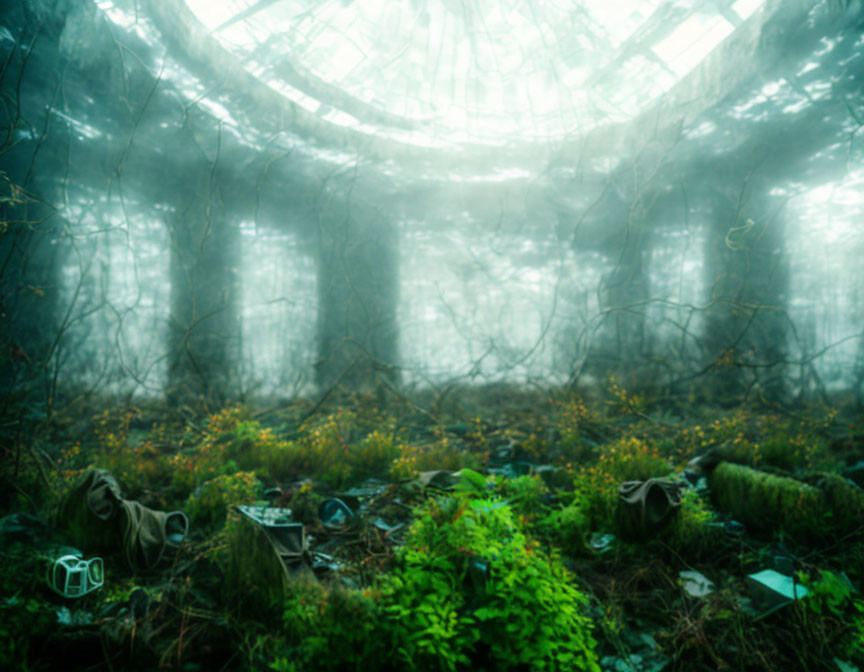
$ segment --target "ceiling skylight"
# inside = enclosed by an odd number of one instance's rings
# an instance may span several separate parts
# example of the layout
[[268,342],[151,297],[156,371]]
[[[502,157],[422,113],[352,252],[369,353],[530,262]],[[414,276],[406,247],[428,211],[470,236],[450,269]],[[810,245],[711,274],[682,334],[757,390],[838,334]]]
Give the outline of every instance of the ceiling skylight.
[[334,124],[384,128],[418,142],[500,142],[560,137],[588,130],[606,121],[625,121],[639,113],[697,64],[744,19],[735,8],[752,14],[765,0],[701,2],[694,0],[617,0],[566,2],[559,0],[221,0],[186,0],[188,6],[215,38],[264,83]]

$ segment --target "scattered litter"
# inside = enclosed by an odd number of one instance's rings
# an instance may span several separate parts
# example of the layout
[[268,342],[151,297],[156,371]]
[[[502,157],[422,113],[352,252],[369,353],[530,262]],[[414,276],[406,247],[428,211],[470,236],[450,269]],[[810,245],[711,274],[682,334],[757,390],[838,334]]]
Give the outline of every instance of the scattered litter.
[[704,472],[700,467],[696,466],[696,467],[685,469],[683,473],[684,481],[686,486],[694,488],[698,494],[705,494],[709,492],[708,482]]
[[389,524],[380,517],[378,517],[371,522],[379,530],[388,534],[398,530],[404,527],[404,523],[400,523],[393,525]]
[[295,524],[292,515],[292,510],[288,508],[246,505],[238,505],[237,510],[254,521],[264,526],[278,526],[290,524]]
[[229,555],[226,576],[229,589],[234,590],[249,605],[273,604],[282,599],[292,571],[302,569],[308,562],[308,543],[304,525],[293,521],[290,509],[241,505],[236,508],[242,515],[239,525],[232,527],[228,542]]
[[167,513],[164,525],[165,529],[165,534],[167,542],[176,546],[182,543],[184,539],[188,536],[189,521],[185,514],[179,511]]
[[264,491],[262,495],[263,499],[267,501],[272,504],[276,502],[281,499],[284,495],[282,489],[278,487],[273,487],[275,488],[270,488]]
[[711,594],[714,590],[714,584],[706,577],[698,571],[688,570],[679,572],[679,577],[682,581],[682,586],[685,592],[692,597],[704,597]]
[[368,505],[369,501],[377,497],[387,489],[388,485],[376,479],[371,478],[364,481],[365,485],[353,487],[335,495],[340,499],[356,514],[362,514],[364,510]]
[[665,479],[649,479],[645,481],[627,481],[618,488],[618,499],[617,518],[620,530],[624,536],[636,539],[642,539],[652,536],[663,528],[674,516],[680,507],[682,483]]
[[841,660],[835,657],[833,661],[836,667],[839,672],[860,672],[860,668],[853,664],[846,661]]
[[379,495],[386,489],[387,485],[375,479],[367,479],[366,484],[368,485],[353,487],[339,495],[341,498],[352,497],[360,499],[367,499]]
[[778,608],[804,597],[808,594],[808,590],[797,582],[793,577],[786,576],[774,570],[770,569],[746,576],[750,594],[755,604],[760,607],[771,610]]
[[327,554],[319,552],[314,552],[312,555],[312,561],[311,566],[313,571],[317,574],[324,574],[338,571],[344,568],[344,564],[337,561],[331,556]]
[[781,544],[777,544],[771,551],[775,570],[783,575],[791,577],[796,575],[798,567],[798,563],[792,554]]
[[292,560],[298,558],[306,551],[307,545],[304,525],[293,521],[290,509],[259,507],[241,505],[236,508],[245,516],[263,529],[267,538],[273,546],[277,554],[284,560]]
[[342,528],[349,520],[353,519],[356,515],[352,509],[341,499],[337,498],[332,498],[324,501],[319,505],[318,514],[320,519],[326,528]]
[[453,490],[473,492],[484,492],[486,488],[486,476],[467,467],[455,472],[444,470],[437,470],[420,472],[417,480],[426,488],[441,490]]
[[731,536],[743,536],[746,532],[746,527],[741,523],[737,521],[729,519],[723,523],[723,528],[725,532]]
[[47,579],[48,585],[56,592],[62,596],[69,598],[76,598],[81,597],[102,587],[104,580],[104,566],[101,558],[97,557],[86,560],[75,554],[68,554],[58,558],[49,565]]
[[445,470],[434,470],[419,472],[418,480],[424,487],[442,490],[449,489],[455,482],[452,472]]
[[[659,672],[664,669],[670,664],[671,660],[662,650],[654,637],[648,630],[653,630],[658,626],[654,623],[648,623],[637,617],[634,621],[635,628],[627,624],[621,629],[615,649],[617,655],[606,655],[600,660],[601,668],[605,671],[647,672]],[[599,613],[594,617],[600,617]]]
[[76,626],[84,626],[92,624],[94,620],[93,614],[85,610],[71,610],[65,605],[56,609],[57,623],[61,625]]
[[660,672],[666,668],[672,660],[663,655],[658,655],[652,652],[651,654],[645,655],[638,653],[632,653],[626,656],[607,656],[601,659],[601,665],[603,670],[607,672]]
[[492,475],[502,476],[508,478],[513,478],[535,474],[535,468],[533,464],[522,461],[513,461],[504,463],[500,466],[496,467],[490,467],[487,472]]
[[602,553],[610,550],[613,542],[615,539],[615,535],[607,533],[593,533],[589,540],[589,544],[592,549],[598,553]]
[[512,442],[508,442],[503,445],[499,445],[498,447],[494,448],[490,456],[490,464],[498,465],[512,460],[515,450],[515,446]]

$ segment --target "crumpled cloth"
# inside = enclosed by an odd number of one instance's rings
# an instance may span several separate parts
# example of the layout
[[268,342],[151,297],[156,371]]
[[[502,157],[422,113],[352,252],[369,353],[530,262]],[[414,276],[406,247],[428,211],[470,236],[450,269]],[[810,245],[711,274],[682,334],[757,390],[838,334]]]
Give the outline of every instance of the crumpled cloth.
[[682,483],[666,479],[649,479],[645,481],[630,481],[622,483],[618,488],[619,506],[619,515],[626,524],[627,532],[636,537],[648,537],[660,530],[677,512],[680,507]]
[[188,533],[188,520],[181,511],[166,512],[150,509],[136,501],[124,499],[117,481],[107,470],[91,470],[85,474],[61,503],[56,519],[57,526],[69,536],[75,545],[88,552],[110,553],[120,551],[130,568],[137,571],[151,569],[161,560],[167,547],[179,545]]

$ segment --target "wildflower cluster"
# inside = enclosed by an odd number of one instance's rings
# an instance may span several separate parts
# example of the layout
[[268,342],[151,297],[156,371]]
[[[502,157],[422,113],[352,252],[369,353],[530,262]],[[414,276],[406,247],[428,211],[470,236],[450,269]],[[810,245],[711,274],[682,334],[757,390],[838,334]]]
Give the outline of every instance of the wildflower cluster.
[[188,499],[184,509],[190,520],[195,526],[204,527],[216,526],[221,527],[225,522],[230,507],[240,504],[245,504],[255,501],[260,485],[259,481],[253,472],[240,472],[233,474],[219,476],[202,484]]
[[481,465],[481,457],[477,454],[465,450],[448,436],[442,435],[439,439],[431,443],[423,445],[400,445],[398,455],[393,461],[390,467],[390,476],[397,480],[401,480],[413,478],[420,472],[440,469],[451,471],[457,471],[463,468],[478,469]]
[[623,414],[628,413],[641,414],[645,412],[647,404],[644,396],[627,391],[614,375],[609,377],[607,385],[607,392],[612,399],[608,402],[614,412]]

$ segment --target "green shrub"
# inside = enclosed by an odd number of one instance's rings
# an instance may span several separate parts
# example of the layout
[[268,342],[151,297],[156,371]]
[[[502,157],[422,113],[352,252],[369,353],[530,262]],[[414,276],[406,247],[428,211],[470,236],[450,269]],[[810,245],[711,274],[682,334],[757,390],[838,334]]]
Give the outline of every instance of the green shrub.
[[404,445],[400,446],[399,454],[393,461],[390,468],[390,477],[400,480],[414,478],[421,472],[435,470],[458,471],[463,468],[480,469],[482,461],[478,455],[465,450],[445,436],[433,443],[421,446]]
[[[387,655],[386,640],[379,628],[377,605],[370,593],[342,587],[338,585],[325,586],[312,577],[300,574],[291,579],[286,592],[282,619],[284,624],[287,649],[277,660],[292,661],[296,670],[358,670],[381,669]],[[280,669],[274,664],[271,669]]]
[[540,476],[534,475],[528,475],[515,478],[498,477],[489,479],[493,492],[508,502],[517,514],[530,517],[540,515],[546,508],[542,499],[549,493],[549,488]]
[[721,525],[712,524],[715,520],[715,514],[700,495],[695,490],[691,489],[682,493],[680,510],[673,521],[666,540],[670,547],[683,557],[695,560],[700,560],[711,555],[728,542]]
[[386,474],[393,460],[399,456],[400,450],[394,441],[393,434],[375,430],[350,450],[348,461],[350,467],[352,480],[360,480],[373,476],[379,476]]
[[438,670],[474,669],[599,670],[584,596],[572,584],[572,578],[557,557],[544,554],[521,530],[509,505],[498,499],[472,499],[460,496],[432,500],[421,508],[399,553],[399,568],[383,580],[381,588],[385,616],[400,663],[405,669]]
[[602,425],[604,419],[595,411],[587,406],[581,398],[575,398],[567,402],[559,404],[555,419],[557,428],[560,438],[556,447],[563,462],[576,463],[590,455],[593,442],[588,437],[594,433],[591,429]]
[[240,504],[250,504],[257,499],[259,488],[259,481],[253,472],[240,472],[233,474],[219,476],[201,485],[187,500],[184,510],[189,519],[191,524],[200,527],[214,527],[221,528],[224,524],[230,507]]
[[171,458],[174,486],[182,493],[189,493],[197,486],[216,477],[233,473],[239,470],[260,472],[278,480],[308,476],[318,476],[327,482],[336,485],[345,480],[349,470],[345,423],[344,419],[336,415],[328,416],[304,427],[300,437],[291,442],[278,438],[272,429],[262,427],[259,422],[249,418],[249,410],[243,407],[228,407],[209,417],[207,426],[194,445]]
[[810,591],[805,599],[798,602],[798,612],[803,621],[803,628],[809,632],[814,632],[820,639],[819,644],[827,651],[836,652],[853,660],[858,664],[864,663],[864,600],[855,596],[856,592],[846,578],[829,570],[822,570],[816,576],[803,573],[799,574],[800,582]]
[[585,499],[575,492],[571,502],[550,512],[540,523],[540,528],[549,538],[560,546],[567,554],[577,554],[583,551],[585,547],[585,539],[591,529],[591,520],[587,513]]

